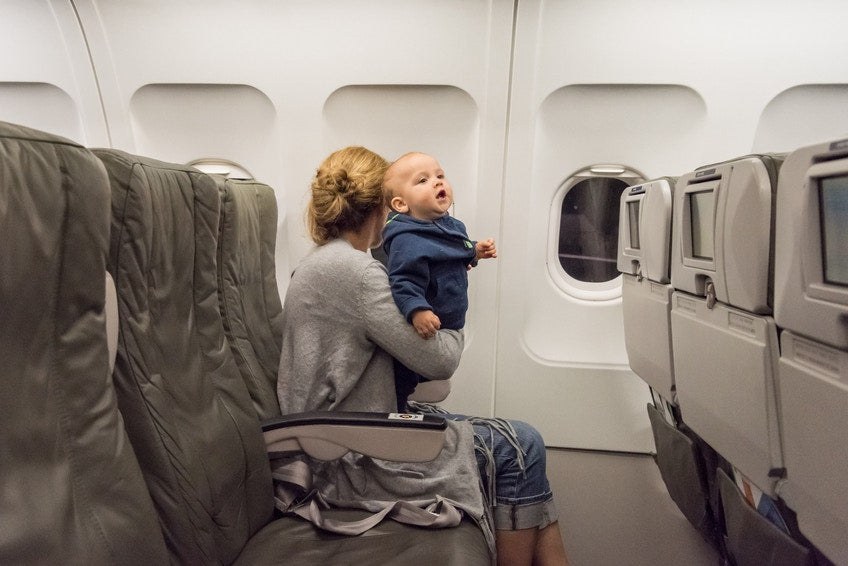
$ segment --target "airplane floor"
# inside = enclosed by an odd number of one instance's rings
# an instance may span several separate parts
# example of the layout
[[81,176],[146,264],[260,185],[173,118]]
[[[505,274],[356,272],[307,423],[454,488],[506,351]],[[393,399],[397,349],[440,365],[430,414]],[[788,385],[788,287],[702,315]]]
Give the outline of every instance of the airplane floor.
[[713,566],[720,563],[719,554],[704,540],[685,518],[670,497],[652,458],[648,455],[596,452],[550,448],[546,451],[548,475],[560,513],[560,523],[566,548],[571,562],[576,566],[635,566],[660,565]]

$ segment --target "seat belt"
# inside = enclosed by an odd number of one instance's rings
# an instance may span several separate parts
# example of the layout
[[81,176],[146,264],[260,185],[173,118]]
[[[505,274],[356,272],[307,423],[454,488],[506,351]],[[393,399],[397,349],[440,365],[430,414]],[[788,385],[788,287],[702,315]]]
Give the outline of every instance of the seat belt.
[[348,521],[327,518],[322,515],[321,508],[330,509],[313,485],[311,468],[302,460],[292,460],[275,466],[272,472],[275,495],[275,505],[282,513],[299,515],[317,527],[330,532],[346,535],[358,535],[374,527],[387,518],[403,523],[426,528],[446,528],[458,526],[462,519],[462,512],[450,500],[437,496],[435,501],[425,508],[414,505],[407,501],[400,500],[387,504],[383,509],[363,519]]

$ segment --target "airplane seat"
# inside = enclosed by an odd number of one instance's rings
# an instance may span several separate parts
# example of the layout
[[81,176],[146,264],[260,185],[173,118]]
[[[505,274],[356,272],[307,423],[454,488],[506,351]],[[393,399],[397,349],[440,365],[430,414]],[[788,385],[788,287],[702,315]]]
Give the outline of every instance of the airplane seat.
[[838,564],[848,564],[848,489],[848,429],[845,418],[848,413],[848,252],[848,140],[835,140],[799,148],[791,153],[784,164],[777,192],[775,258],[775,320],[781,331],[781,349],[778,367],[780,414],[787,477],[780,487],[780,495],[796,513],[799,529],[827,558]]
[[626,188],[622,193],[619,220],[619,245],[617,265],[622,275],[622,306],[626,349],[631,369],[650,386],[654,402],[647,407],[655,444],[657,466],[671,497],[683,514],[705,539],[715,547],[720,545],[715,518],[715,506],[710,500],[708,462],[715,462],[711,451],[683,425],[675,388],[670,314],[673,288],[670,283],[672,207],[672,195],[676,178],[663,177]]
[[163,564],[167,559],[165,544],[135,453],[128,441],[109,374],[109,352],[104,304],[107,293],[105,273],[109,234],[109,186],[102,164],[91,152],[68,139],[0,121],[0,303],[3,317],[0,326],[0,449],[2,460],[0,476],[0,564]]
[[253,180],[231,179],[218,175],[213,175],[218,187],[221,203],[217,271],[220,308],[225,335],[260,420],[281,416],[276,388],[282,338],[282,309],[276,277],[275,254],[277,219],[277,206],[275,194],[271,187]]
[[771,275],[773,267],[772,243],[773,199],[782,156],[763,155],[746,157],[698,169],[679,178],[674,193],[672,284],[674,288],[671,317],[675,376],[678,400],[687,424],[760,489],[774,497],[774,485],[783,466],[777,422],[774,376],[778,353],[776,328],[772,315]]
[[670,319],[671,292],[670,277],[670,262],[673,178],[664,177],[626,188],[622,193],[619,220],[619,248],[617,264],[622,276],[622,298],[625,344],[631,369],[665,400],[676,406],[676,392],[674,384]]
[[[782,517],[777,502],[777,483],[785,474],[778,416],[776,377],[779,346],[773,311],[774,231],[774,198],[784,155],[767,154],[747,156],[698,169],[679,178],[674,190],[671,282],[673,287],[671,319],[677,399],[686,424],[731,466],[732,478],[762,515],[773,519],[775,552],[783,552],[780,543],[792,546],[791,517]],[[735,537],[750,536],[751,530],[739,529],[727,533],[726,547],[729,554],[751,545],[752,541]],[[720,474],[717,481],[722,497],[724,522],[727,527],[732,502],[723,499],[729,491],[721,488]]]
[[[455,528],[429,530],[387,521],[358,537],[346,537],[317,530],[311,523],[290,515],[275,517],[275,494],[267,452],[296,449],[325,460],[346,452],[342,436],[354,436],[350,443],[355,450],[365,428],[342,412],[280,417],[262,430],[250,396],[225,338],[219,305],[216,262],[221,201],[214,179],[191,167],[169,164],[115,150],[94,150],[105,165],[112,187],[112,235],[108,266],[117,286],[121,339],[119,343],[114,379],[129,437],[137,453],[161,522],[172,563],[391,563],[425,558],[443,564],[488,564],[490,559],[483,532],[467,519]],[[378,449],[412,451],[404,438],[379,442]],[[373,430],[421,425],[384,417]],[[296,423],[286,438],[286,420]],[[308,419],[321,420],[320,426],[310,424]],[[338,510],[342,515],[358,511]],[[378,450],[375,457],[388,457]]]

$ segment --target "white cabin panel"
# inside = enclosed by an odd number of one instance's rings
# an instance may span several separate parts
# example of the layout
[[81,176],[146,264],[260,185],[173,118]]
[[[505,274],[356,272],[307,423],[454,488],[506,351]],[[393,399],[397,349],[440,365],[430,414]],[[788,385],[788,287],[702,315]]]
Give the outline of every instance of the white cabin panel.
[[[645,412],[647,390],[627,367],[621,320],[620,285],[600,301],[576,297],[551,276],[553,256],[544,244],[551,238],[556,189],[569,174],[597,163],[619,163],[642,173],[647,178],[679,174],[691,168],[749,153],[757,140],[786,142],[769,133],[758,136],[762,113],[772,100],[807,76],[805,83],[844,83],[848,67],[823,63],[848,46],[834,15],[840,6],[835,1],[794,4],[759,1],[740,3],[642,1],[635,5],[606,0],[588,3],[522,0],[517,9],[501,239],[502,246],[495,412],[502,417],[531,418],[552,446],[648,452],[654,448]],[[841,108],[840,94],[830,107]]]
[[135,151],[144,156],[167,156],[170,161],[186,163],[196,159],[223,156],[242,165],[249,171],[262,170],[265,163],[272,162],[276,157],[270,150],[273,146],[273,126],[276,115],[274,106],[268,97],[254,87],[234,84],[148,84],[138,89],[131,97],[129,107]]
[[324,105],[322,135],[327,153],[349,145],[363,145],[391,160],[408,151],[420,151],[434,155],[443,167],[454,189],[454,206],[451,213],[461,219],[471,231],[476,225],[475,205],[480,192],[477,180],[477,170],[480,123],[477,103],[468,93],[456,87],[436,85],[350,85],[333,92]]
[[839,139],[848,137],[848,84],[812,84],[794,86],[777,94],[767,105],[761,114],[753,147],[753,152],[790,152],[800,147],[831,139]]
[[[244,3],[219,0],[204,2],[77,0],[76,6],[87,37],[115,147],[168,161],[186,162],[209,157],[233,161],[276,190],[280,213],[277,249],[277,280],[284,294],[290,272],[311,246],[302,221],[309,183],[320,161],[332,151],[351,144],[366,145],[390,160],[412,150],[428,151],[441,161],[455,188],[456,215],[467,224],[471,238],[499,237],[514,5],[506,0],[446,2],[258,0]],[[498,260],[484,263],[471,274],[467,348],[449,400],[451,410],[488,415],[493,411]]]
[[84,38],[70,0],[6,0],[0,13],[0,78],[0,120],[19,124],[63,136],[85,145],[110,145],[98,93],[96,79],[92,70]]
[[[664,145],[697,146],[706,116],[704,101],[690,88],[671,85],[572,85],[555,90],[542,102],[535,128],[533,183],[522,197],[539,220],[525,223],[526,242],[541,242],[546,245],[529,245],[525,254],[519,259],[525,264],[521,270],[528,278],[522,285],[528,290],[523,333],[525,344],[536,356],[554,363],[614,364],[627,368],[620,300],[620,278],[616,273],[611,285],[573,281],[563,270],[550,268],[558,265],[559,210],[553,196],[564,179],[577,170],[596,163],[618,163],[639,170],[657,171],[663,163],[652,148]],[[607,260],[613,267],[618,251],[612,251]],[[610,227],[617,232],[616,214]],[[581,321],[577,325],[562,321]]]

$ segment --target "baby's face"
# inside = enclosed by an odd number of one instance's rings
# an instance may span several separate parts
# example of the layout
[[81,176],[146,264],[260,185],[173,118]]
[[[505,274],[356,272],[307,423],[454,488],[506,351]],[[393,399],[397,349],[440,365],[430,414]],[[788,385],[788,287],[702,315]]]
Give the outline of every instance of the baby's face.
[[392,166],[396,169],[391,176],[390,181],[393,192],[392,206],[396,210],[421,220],[434,220],[443,216],[453,203],[453,197],[452,188],[438,162],[431,155],[415,153],[403,157]]

